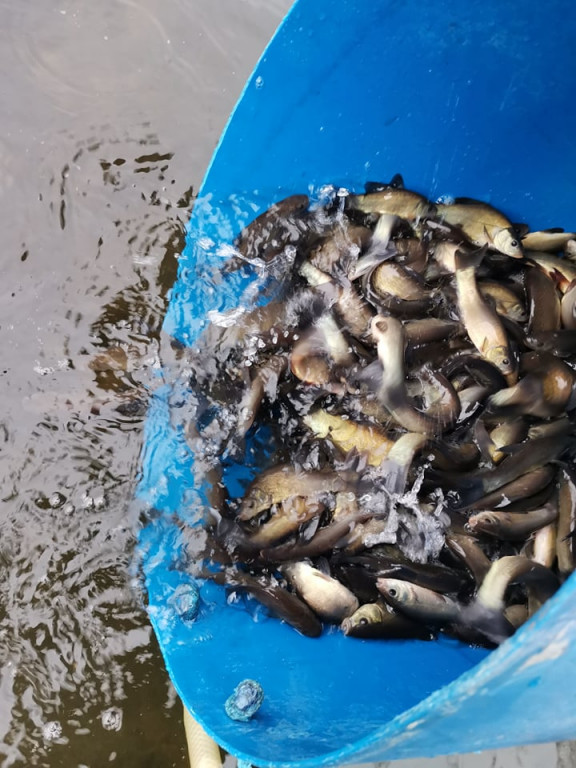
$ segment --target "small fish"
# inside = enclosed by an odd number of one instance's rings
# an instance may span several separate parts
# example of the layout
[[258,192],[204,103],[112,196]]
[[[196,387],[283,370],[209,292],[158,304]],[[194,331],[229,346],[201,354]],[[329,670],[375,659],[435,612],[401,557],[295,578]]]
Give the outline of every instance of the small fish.
[[566,291],[571,283],[576,279],[576,266],[572,261],[555,256],[548,253],[534,251],[529,253],[528,257],[530,262],[534,263],[546,274],[551,277],[562,293]]
[[492,302],[497,313],[517,322],[525,322],[527,319],[527,312],[522,302],[516,293],[509,287],[501,283],[486,279],[478,280],[478,287],[481,294],[484,298]]
[[339,623],[352,614],[359,608],[359,602],[355,595],[337,580],[323,573],[306,562],[294,562],[282,566],[282,571],[298,594],[322,621],[333,623]]
[[254,518],[272,506],[297,495],[306,496],[321,493],[334,493],[348,490],[350,482],[335,471],[303,471],[289,464],[281,464],[266,470],[256,477],[247,490],[242,500],[238,517],[239,521],[248,521]]
[[570,366],[558,359],[552,356],[544,359],[544,365],[540,368],[526,373],[519,382],[512,386],[495,393],[488,398],[488,409],[492,412],[502,412],[517,415],[528,415],[543,418],[550,418],[559,416],[572,406],[573,395],[576,385],[576,375]]
[[513,583],[528,582],[537,587],[539,594],[551,596],[559,586],[558,580],[552,571],[529,559],[521,556],[505,556],[495,561],[492,565],[477,593],[475,600],[462,611],[462,619],[484,634],[495,643],[502,642],[514,633],[514,627],[506,617],[504,612],[506,607],[504,597],[509,585]]
[[525,344],[532,349],[540,351],[546,351],[560,358],[567,358],[576,354],[576,330],[568,329],[562,329],[557,331],[544,331],[527,334],[525,338]]
[[427,313],[434,305],[435,299],[433,295],[426,287],[420,275],[400,265],[390,261],[386,261],[367,273],[364,277],[362,283],[364,294],[369,302],[379,311],[386,310],[395,315],[411,317],[417,317]]
[[372,233],[369,228],[348,223],[344,220],[338,220],[329,234],[323,237],[311,250],[308,256],[308,261],[315,267],[333,277],[348,273],[353,267],[356,262],[361,251],[367,247],[372,237]]
[[343,335],[331,313],[326,313],[316,320],[313,326],[303,333],[292,349],[290,356],[290,369],[295,376],[305,383],[323,388],[329,391],[343,393],[343,386],[334,380],[334,371],[336,366],[348,367],[355,362],[355,358],[348,343]]
[[361,195],[349,195],[346,201],[348,207],[368,214],[387,215],[397,216],[408,221],[418,221],[422,218],[429,217],[435,213],[436,207],[421,195],[409,190],[390,187],[372,193]]
[[454,532],[450,532],[446,537],[445,542],[449,550],[460,559],[473,576],[478,586],[482,583],[492,564],[475,537]]
[[498,314],[485,300],[479,290],[475,273],[476,268],[481,258],[481,253],[471,257],[459,252],[456,256],[456,283],[460,315],[469,337],[480,354],[503,374],[509,384],[514,383],[517,377],[516,366],[508,338]]
[[576,540],[574,536],[576,529],[576,483],[571,472],[564,469],[559,473],[558,492],[558,524],[556,546],[558,561],[558,567],[561,577],[565,578],[574,571],[576,564]]
[[514,258],[523,258],[522,244],[511,222],[500,212],[488,204],[466,198],[457,198],[453,204],[449,205],[441,204],[437,205],[437,214],[441,221],[460,228],[472,243],[480,247],[486,246]]
[[416,638],[428,641],[432,636],[430,630],[421,624],[398,614],[393,613],[379,603],[375,602],[360,606],[354,614],[342,622],[341,627],[344,634],[348,636],[366,639],[371,638],[378,638],[403,639]]
[[521,241],[523,247],[527,250],[533,251],[554,252],[563,250],[568,242],[572,239],[576,237],[576,233],[565,232],[561,229],[548,229],[548,230],[529,232],[522,237]]
[[403,325],[395,318],[378,315],[372,320],[371,331],[377,343],[378,357],[382,366],[382,378],[376,394],[380,402],[387,408],[394,419],[406,429],[412,432],[419,432],[426,435],[435,436],[439,431],[448,427],[449,423],[444,423],[417,410],[411,402],[406,389],[404,355],[405,341]]
[[373,466],[379,466],[388,455],[395,442],[381,429],[375,425],[367,423],[363,424],[341,416],[333,415],[322,408],[309,413],[303,417],[303,421],[313,432],[317,437],[329,439],[342,453],[346,454],[353,450],[365,455],[368,463]]
[[485,511],[474,514],[468,521],[468,527],[475,533],[481,533],[507,541],[522,541],[531,534],[554,521],[558,515],[557,509],[551,504],[546,504],[542,508],[522,513],[515,513],[499,511]]
[[576,279],[570,283],[561,300],[561,317],[563,328],[570,330],[576,330]]
[[560,298],[554,282],[547,274],[538,269],[528,269],[525,276],[525,286],[527,294],[529,311],[528,328],[529,334],[545,331],[554,331],[560,329],[561,319],[561,309]]
[[460,613],[460,605],[452,598],[402,580],[386,578],[377,578],[377,586],[386,601],[394,608],[410,618],[429,624],[444,624],[449,623],[457,619]]
[[252,261],[257,258],[268,262],[283,251],[286,245],[298,242],[305,230],[304,215],[308,208],[309,200],[306,195],[293,195],[274,204],[251,222],[237,237],[235,244],[238,255],[228,260],[224,266],[224,272],[231,272],[241,267],[244,263]]
[[211,578],[218,583],[247,592],[266,607],[276,616],[290,625],[302,634],[309,637],[319,637],[322,632],[322,625],[319,619],[307,605],[302,600],[279,585],[275,579],[263,576],[255,577],[243,572],[236,570],[234,571],[214,573]]
[[461,326],[457,321],[447,320],[431,317],[426,317],[407,321],[404,326],[406,340],[409,345],[415,345],[426,344],[431,342],[444,340],[456,335],[460,332]]
[[265,394],[271,402],[275,401],[279,378],[288,368],[288,361],[286,355],[280,355],[272,358],[262,365],[257,367],[251,382],[238,405],[238,419],[235,432],[237,437],[243,437],[253,424]]
[[273,546],[297,531],[302,524],[318,517],[325,510],[325,505],[313,496],[305,496],[297,495],[297,488],[296,493],[292,496],[281,501],[273,511],[271,518],[259,526],[249,537],[250,545],[255,549],[265,548]]

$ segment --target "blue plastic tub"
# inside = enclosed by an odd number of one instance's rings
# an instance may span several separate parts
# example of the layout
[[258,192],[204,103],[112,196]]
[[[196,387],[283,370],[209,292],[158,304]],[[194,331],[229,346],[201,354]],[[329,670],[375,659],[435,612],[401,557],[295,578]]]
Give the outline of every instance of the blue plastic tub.
[[[401,171],[408,186],[429,196],[464,195],[489,201],[532,228],[576,225],[576,6],[566,0],[538,3],[531,0],[439,0],[433,3],[411,0],[298,0],[270,44],[247,85],[211,163],[190,222],[189,235],[164,327],[167,334],[192,345],[208,310],[234,306],[241,287],[237,279],[226,280],[214,291],[211,287],[228,245],[246,222],[289,193],[313,191],[330,182],[361,192],[366,180],[385,181]],[[140,534],[151,616],[172,680],[187,707],[222,746],[259,766],[318,765],[425,756],[576,737],[576,707],[572,704],[576,677],[576,582],[573,576],[529,623],[492,654],[444,639],[434,643],[359,641],[330,630],[319,639],[307,639],[276,619],[255,618],[241,606],[227,606],[224,589],[204,584],[200,613],[195,622],[182,622],[175,607],[174,590],[191,578],[186,574],[181,521],[194,522],[202,502],[202,490],[194,488],[190,467],[193,460],[182,434],[183,392],[174,389],[168,369],[152,401],[146,427],[139,497],[161,513]],[[251,723],[236,723],[225,716],[224,701],[245,677],[261,682],[266,701]]]

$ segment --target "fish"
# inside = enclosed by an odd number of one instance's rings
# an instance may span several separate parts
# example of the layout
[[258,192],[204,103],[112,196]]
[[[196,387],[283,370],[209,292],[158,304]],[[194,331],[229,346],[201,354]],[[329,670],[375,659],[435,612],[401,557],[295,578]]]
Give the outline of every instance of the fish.
[[346,368],[355,362],[355,358],[349,345],[338,326],[331,313],[325,313],[308,330],[303,333],[293,347],[289,358],[291,371],[300,380],[308,384],[320,387],[329,391],[343,393],[344,389],[343,385],[335,381],[335,368],[339,366]]
[[319,637],[322,632],[322,622],[306,604],[294,594],[286,590],[272,577],[263,575],[255,577],[238,570],[233,571],[218,572],[209,577],[218,583],[225,584],[229,587],[247,592],[267,608],[273,614],[287,623],[303,635],[310,637]]
[[559,580],[551,570],[527,558],[520,556],[504,556],[494,562],[479,589],[474,600],[462,611],[462,620],[484,634],[495,643],[499,644],[513,634],[515,628],[505,614],[505,595],[510,583],[529,583],[539,596],[551,596],[559,587]]
[[372,321],[371,330],[377,344],[378,357],[382,366],[382,378],[376,394],[378,399],[388,410],[394,419],[407,430],[433,436],[440,430],[447,428],[450,424],[431,417],[417,410],[409,399],[406,388],[404,358],[405,338],[402,324],[394,318],[377,315]]
[[553,465],[548,464],[541,466],[537,466],[533,469],[500,486],[499,487],[480,496],[472,495],[472,500],[464,494],[465,503],[461,506],[469,511],[496,508],[506,508],[519,501],[525,500],[529,501],[534,496],[545,489],[553,482],[556,473]]
[[570,330],[576,330],[576,280],[573,280],[568,286],[561,300],[561,319],[563,328]]
[[529,311],[528,326],[528,334],[544,331],[554,331],[559,329],[561,325],[561,308],[560,299],[554,281],[545,273],[538,269],[528,269],[525,276],[525,287],[527,294]]
[[529,512],[517,513],[506,512],[497,510],[479,512],[471,516],[468,521],[468,526],[472,532],[485,534],[506,541],[523,541],[530,535],[541,528],[555,521],[558,516],[558,511],[553,504],[548,503],[541,508]]
[[297,492],[288,498],[284,499],[276,506],[270,519],[262,523],[249,537],[250,545],[255,549],[273,546],[298,530],[302,524],[318,517],[325,510],[325,505],[318,498],[313,495],[306,496],[298,495],[298,489],[293,489]]
[[532,370],[522,377],[520,381],[512,386],[495,393],[488,398],[487,406],[490,412],[501,412],[517,415],[527,415],[542,418],[551,418],[559,416],[566,410],[573,408],[574,392],[576,385],[576,375],[571,367],[561,360],[551,356],[543,358],[542,366]]
[[237,255],[228,260],[223,267],[224,273],[235,271],[244,264],[258,258],[268,262],[284,250],[286,245],[298,242],[305,230],[304,216],[308,208],[309,198],[305,195],[292,195],[274,204],[251,222],[248,226],[244,228],[235,240]]
[[360,606],[354,614],[343,621],[340,627],[346,636],[355,637],[364,639],[373,638],[406,639],[415,638],[423,640],[429,640],[433,637],[431,631],[426,627],[401,615],[391,612],[380,603],[374,602]]
[[343,219],[336,221],[331,232],[321,238],[319,242],[312,247],[308,255],[307,260],[311,265],[333,277],[347,274],[354,266],[362,250],[367,247],[372,237],[372,232],[370,228],[350,223]]
[[445,543],[450,552],[456,556],[465,566],[469,570],[478,586],[481,585],[492,564],[475,537],[451,531],[446,536]]
[[404,189],[389,187],[378,191],[362,195],[349,195],[346,200],[347,208],[361,211],[368,214],[387,215],[397,216],[410,222],[416,222],[423,218],[434,215],[437,207],[420,194]]
[[390,578],[377,578],[377,586],[386,601],[394,608],[410,618],[421,621],[427,624],[435,624],[439,625],[449,623],[457,619],[460,613],[460,606],[458,602],[447,596],[402,580]]
[[576,564],[576,540],[574,536],[576,529],[576,482],[572,473],[563,468],[559,474],[558,487],[558,523],[556,543],[556,550],[558,561],[558,569],[562,579],[564,579],[573,572]]
[[520,240],[511,222],[499,211],[486,203],[466,198],[456,198],[453,204],[438,204],[436,214],[441,221],[460,228],[469,240],[475,245],[481,247],[486,246],[490,248],[513,258],[523,258],[523,252]]
[[552,279],[563,294],[576,278],[576,264],[567,259],[560,258],[549,253],[532,251],[527,256],[528,262],[534,264]]
[[283,565],[281,570],[297,593],[322,621],[339,624],[345,619],[353,614],[359,608],[359,602],[354,594],[339,582],[306,562],[298,561]]
[[394,443],[384,430],[373,424],[356,422],[348,418],[331,414],[323,409],[318,409],[303,416],[303,423],[312,430],[316,437],[327,439],[335,445],[342,453],[346,454],[353,450],[365,455],[369,465],[378,467],[388,455]]
[[323,493],[335,493],[348,490],[352,482],[335,471],[304,471],[290,464],[281,464],[264,471],[254,479],[248,487],[240,505],[237,519],[245,522],[253,519],[273,505],[278,504],[294,496],[307,496]]
[[484,279],[478,280],[478,288],[484,299],[492,302],[497,313],[517,322],[525,322],[528,318],[526,310],[520,298],[512,289],[500,282]]
[[552,252],[561,251],[565,247],[570,240],[576,238],[576,234],[558,229],[549,229],[540,231],[528,232],[521,239],[522,245],[525,250],[534,251]]
[[475,270],[483,255],[477,254],[472,257],[459,252],[456,256],[456,284],[460,316],[470,339],[483,358],[494,365],[505,377],[509,384],[515,383],[517,376],[517,368],[507,335],[498,314],[486,301],[480,293],[476,279]]
[[369,302],[379,311],[386,310],[395,315],[410,317],[426,314],[434,305],[435,297],[427,288],[421,276],[405,267],[391,261],[387,261],[378,265],[363,276],[362,285],[364,294]]
[[235,430],[236,437],[243,437],[253,424],[265,394],[271,402],[275,401],[279,379],[288,367],[288,358],[284,355],[279,355],[272,358],[265,363],[257,367],[251,382],[238,405],[238,418]]
[[567,358],[576,354],[576,330],[568,329],[561,329],[556,331],[543,331],[526,334],[524,341],[527,346],[534,350],[541,351],[546,351],[560,358]]

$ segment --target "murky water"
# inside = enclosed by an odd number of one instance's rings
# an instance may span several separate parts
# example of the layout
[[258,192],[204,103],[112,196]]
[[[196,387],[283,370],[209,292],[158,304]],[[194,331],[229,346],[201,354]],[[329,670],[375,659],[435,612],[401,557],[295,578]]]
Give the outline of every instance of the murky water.
[[0,87],[3,108],[0,141],[0,206],[3,274],[0,316],[3,356],[0,368],[0,478],[2,503],[0,547],[0,749],[1,766],[166,766],[187,764],[179,704],[170,686],[137,589],[132,554],[136,523],[129,508],[136,478],[147,389],[154,383],[158,334],[192,199],[229,112],[256,59],[290,0],[190,0],[168,4],[153,0],[115,0],[18,3],[1,0]]
[[[0,403],[0,767],[11,766],[186,766],[187,760],[179,703],[170,685],[146,616],[133,563],[135,521],[130,503],[137,475],[143,413],[158,363],[158,335],[191,204],[221,130],[245,79],[291,0],[115,0],[51,2],[0,0],[0,91],[3,111],[0,138],[0,211],[2,247]],[[522,755],[537,753],[505,751],[493,765],[532,765]]]

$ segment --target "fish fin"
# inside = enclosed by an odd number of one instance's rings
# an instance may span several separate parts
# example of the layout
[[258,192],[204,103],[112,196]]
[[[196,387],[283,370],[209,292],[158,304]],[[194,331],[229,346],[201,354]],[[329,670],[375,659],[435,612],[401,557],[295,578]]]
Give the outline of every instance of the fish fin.
[[[458,197],[454,199],[454,204],[465,205],[476,205],[480,203],[479,200],[467,197]],[[486,205],[486,202],[481,204]]]
[[388,186],[397,189],[404,189],[405,187],[403,177],[400,173],[396,173],[389,182]]
[[512,223],[512,229],[515,235],[521,239],[525,237],[529,233],[530,229],[529,225],[522,223]]
[[367,181],[364,186],[365,192],[366,194],[370,194],[383,191],[389,189],[405,189],[403,178],[401,174],[397,173],[392,178],[389,183],[371,181]]
[[459,249],[456,252],[454,257],[456,270],[462,270],[470,267],[477,268],[482,262],[487,250],[487,246],[482,246],[482,247],[473,251],[469,252]]

